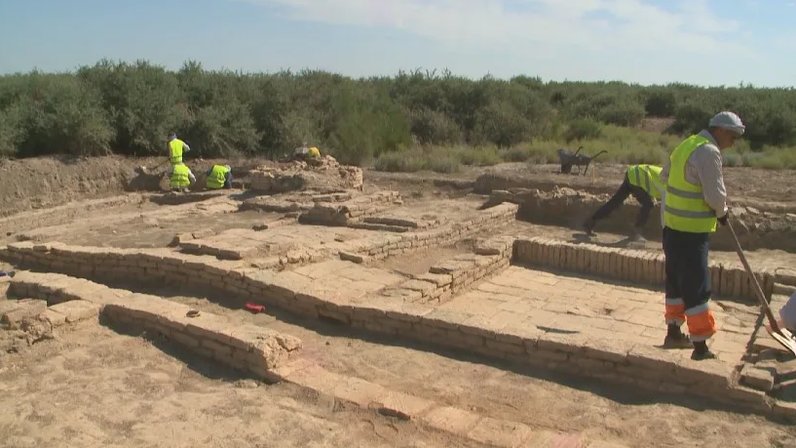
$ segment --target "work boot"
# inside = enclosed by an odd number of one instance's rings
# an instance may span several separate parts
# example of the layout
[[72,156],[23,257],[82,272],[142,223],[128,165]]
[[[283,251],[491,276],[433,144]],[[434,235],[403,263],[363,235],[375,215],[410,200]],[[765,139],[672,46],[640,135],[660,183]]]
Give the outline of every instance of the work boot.
[[645,242],[646,240],[643,236],[640,228],[634,228],[629,238],[629,241],[634,242]]
[[691,342],[689,337],[681,332],[680,327],[676,325],[668,325],[668,331],[663,344],[663,348],[668,349],[677,349],[692,348],[693,346]]
[[594,219],[592,218],[588,218],[583,224],[583,229],[587,235],[592,236],[594,235],[593,229],[596,223]]
[[718,357],[712,352],[711,352],[707,346],[706,341],[701,341],[697,342],[694,342],[694,350],[691,355],[691,360],[698,360],[715,359]]

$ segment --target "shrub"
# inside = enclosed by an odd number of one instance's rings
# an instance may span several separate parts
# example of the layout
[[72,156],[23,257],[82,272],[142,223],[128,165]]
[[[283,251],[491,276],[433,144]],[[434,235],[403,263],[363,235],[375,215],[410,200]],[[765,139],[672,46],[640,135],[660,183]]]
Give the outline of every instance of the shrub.
[[444,113],[424,108],[410,112],[411,118],[411,132],[421,144],[456,144],[462,142],[462,132],[458,124]]
[[432,154],[428,160],[428,169],[440,173],[454,173],[460,171],[460,162],[455,156],[442,154],[436,155]]
[[516,146],[504,151],[501,155],[504,160],[510,162],[523,162],[531,158],[532,152],[526,147],[520,146]]
[[668,117],[674,115],[676,108],[676,97],[674,92],[666,90],[656,90],[647,93],[644,108],[647,115],[658,117]]
[[[101,107],[99,94],[74,77],[62,75],[43,75],[33,74],[28,80],[26,92],[20,99],[18,105],[18,131],[11,133],[14,142],[18,142],[18,154],[22,156],[31,156],[52,153],[65,153],[77,155],[91,155],[106,154],[110,152],[110,143],[114,134]],[[11,111],[7,122],[12,124],[15,119],[10,116],[15,114]]]
[[564,133],[564,138],[567,143],[577,140],[582,140],[592,138],[599,138],[602,133],[602,127],[600,123],[595,120],[587,118],[573,120],[567,129]]
[[476,166],[490,166],[502,162],[500,155],[495,147],[471,147],[461,147],[456,151],[456,155],[460,162],[465,165]]
[[172,131],[181,131],[188,118],[188,107],[181,100],[180,89],[175,74],[166,72],[164,68],[151,65],[143,60],[131,65],[106,61],[102,61],[93,67],[80,68],[78,74],[81,79],[99,89],[107,116],[114,127],[116,136],[114,146],[125,152],[140,155],[163,154],[168,133]]
[[10,107],[5,110],[0,110],[0,157],[11,157],[16,155],[18,145],[22,137],[20,123],[20,114],[18,106]]
[[426,162],[422,155],[415,152],[405,151],[394,152],[381,154],[375,161],[374,168],[379,171],[394,172],[415,172],[426,168]]

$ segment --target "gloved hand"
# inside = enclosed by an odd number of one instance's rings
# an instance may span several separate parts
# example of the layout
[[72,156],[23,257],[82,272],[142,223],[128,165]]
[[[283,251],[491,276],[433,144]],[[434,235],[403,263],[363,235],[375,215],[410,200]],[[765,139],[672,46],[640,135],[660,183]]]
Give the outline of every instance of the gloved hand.
[[718,217],[717,220],[722,226],[726,226],[728,222],[729,212],[729,208],[726,213],[722,217]]

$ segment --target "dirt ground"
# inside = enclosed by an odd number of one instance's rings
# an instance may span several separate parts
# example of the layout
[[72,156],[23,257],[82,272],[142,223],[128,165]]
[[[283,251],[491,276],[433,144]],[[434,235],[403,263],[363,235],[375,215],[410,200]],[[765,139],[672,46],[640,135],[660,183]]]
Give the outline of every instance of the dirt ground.
[[12,448],[45,447],[284,447],[403,446],[410,447],[465,446],[464,442],[444,434],[429,432],[413,424],[346,407],[333,400],[287,384],[268,385],[241,377],[212,363],[163,350],[143,338],[119,334],[93,322],[86,322],[60,335],[56,340],[37,344],[21,355],[0,356],[0,446]]
[[[411,447],[474,446],[472,442],[424,429],[414,424],[343,406],[331,399],[287,384],[266,386],[168,346],[134,335],[120,334],[96,323],[86,322],[18,353],[0,354],[0,410],[0,446],[17,447],[60,446],[123,446],[127,447],[174,446],[243,447],[298,446],[402,446]],[[525,423],[533,428],[562,431],[629,446],[796,447],[796,427],[728,409],[706,408],[702,401],[625,391],[619,387],[497,363],[428,346],[405,344],[317,321],[302,321],[275,311],[255,316],[234,306],[221,306],[215,297],[185,296],[185,292],[162,289],[147,289],[139,284],[129,288],[151,293],[240,321],[265,326],[303,339],[305,353],[328,370],[360,378],[394,389],[493,417]],[[185,230],[247,228],[272,218],[266,212],[235,212],[227,199],[212,199],[195,204],[165,207],[149,200],[98,211],[61,224],[35,229],[0,229],[0,244],[22,237],[70,244],[127,247],[164,247],[178,233]],[[134,159],[111,158],[69,162],[48,160],[1,162],[0,216],[75,200],[123,193],[132,183],[127,174],[142,161]],[[389,188],[401,190],[407,204],[440,197],[454,197],[472,194],[461,187],[486,173],[531,178],[535,184],[563,184],[595,192],[611,192],[620,182],[623,167],[597,164],[593,174],[580,178],[553,174],[555,167],[504,164],[488,168],[471,168],[454,175],[366,173],[366,190]],[[727,168],[727,182],[732,196],[748,201],[770,201],[793,206],[792,172]],[[383,260],[376,265],[407,274],[426,272],[436,261],[468,251],[469,240],[452,247],[428,250]],[[583,238],[571,229],[517,221],[501,231],[518,236],[544,236],[573,241]],[[778,250],[754,250],[748,254],[753,267],[796,266],[796,254]],[[624,245],[622,236],[603,232],[591,241],[606,245]],[[734,252],[712,252],[714,260],[736,260]],[[29,181],[54,172],[58,174],[41,183]],[[641,246],[658,251],[659,243],[651,241]],[[0,301],[5,292],[0,282]]]

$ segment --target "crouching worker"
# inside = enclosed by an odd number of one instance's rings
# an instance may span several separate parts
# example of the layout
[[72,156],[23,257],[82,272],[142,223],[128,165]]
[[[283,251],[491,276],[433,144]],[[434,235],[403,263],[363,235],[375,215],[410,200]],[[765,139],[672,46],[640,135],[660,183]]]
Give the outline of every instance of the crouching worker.
[[212,190],[224,188],[227,189],[231,188],[232,180],[231,167],[228,165],[214,165],[207,173],[206,188]]
[[292,158],[294,160],[299,160],[304,161],[309,163],[310,162],[319,160],[321,156],[320,150],[316,146],[308,147],[305,142],[302,146],[295,149]]
[[196,178],[188,166],[182,163],[173,165],[170,180],[170,186],[172,191],[187,192],[189,191],[189,186],[196,182]]
[[630,239],[636,241],[642,239],[641,231],[648,220],[651,211],[654,205],[654,199],[660,200],[663,187],[660,179],[661,167],[643,164],[630,166],[627,170],[621,185],[608,202],[596,211],[584,224],[584,229],[587,234],[592,235],[596,222],[607,217],[621,205],[631,194],[641,205]]

